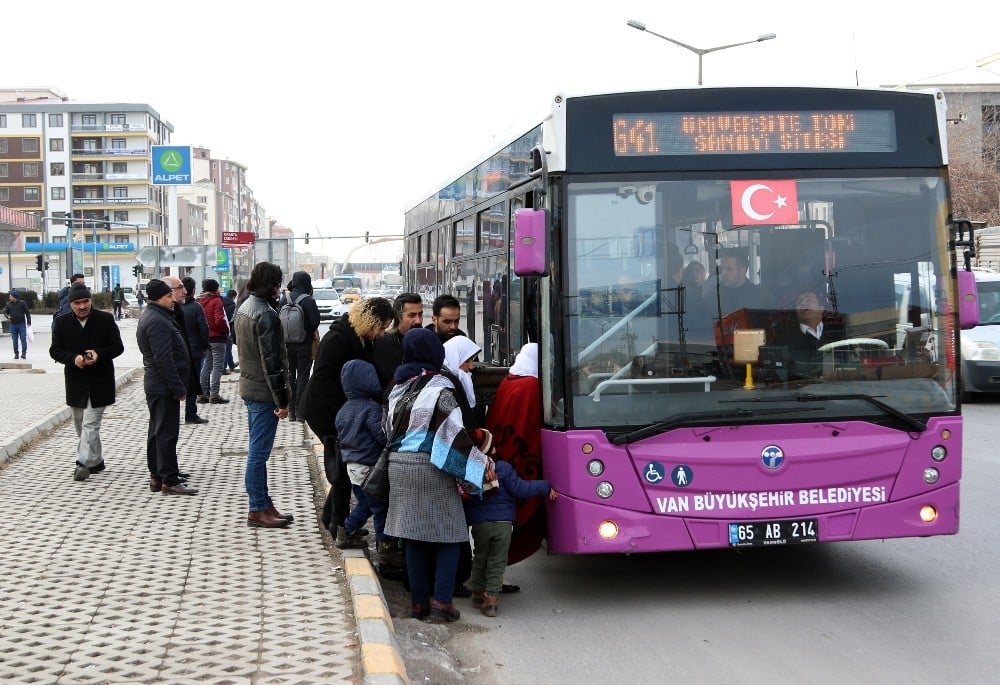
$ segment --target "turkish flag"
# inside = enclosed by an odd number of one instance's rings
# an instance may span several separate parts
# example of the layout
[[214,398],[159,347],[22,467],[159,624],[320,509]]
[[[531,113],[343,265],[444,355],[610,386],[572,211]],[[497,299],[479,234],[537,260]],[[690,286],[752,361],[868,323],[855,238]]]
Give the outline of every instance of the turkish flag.
[[755,224],[766,225],[797,224],[799,220],[797,202],[796,180],[751,180],[749,181],[731,181],[731,194],[733,225],[746,225]]

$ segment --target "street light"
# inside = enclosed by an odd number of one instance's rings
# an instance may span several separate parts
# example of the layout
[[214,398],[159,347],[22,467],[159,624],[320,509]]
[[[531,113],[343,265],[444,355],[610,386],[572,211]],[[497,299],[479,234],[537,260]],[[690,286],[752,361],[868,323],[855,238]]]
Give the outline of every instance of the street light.
[[702,85],[702,58],[706,54],[734,47],[770,40],[776,38],[776,33],[770,33],[759,35],[756,39],[730,44],[705,49],[697,48],[653,31],[649,30],[644,23],[636,20],[628,20],[627,25],[640,31],[644,31],[697,54],[698,58],[698,85]]

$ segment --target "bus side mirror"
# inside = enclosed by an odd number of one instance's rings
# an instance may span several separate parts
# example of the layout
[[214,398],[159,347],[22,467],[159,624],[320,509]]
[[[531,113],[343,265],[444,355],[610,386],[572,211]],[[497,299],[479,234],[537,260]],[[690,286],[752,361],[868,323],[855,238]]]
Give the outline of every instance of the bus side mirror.
[[514,270],[515,274],[520,277],[533,276],[543,276],[547,274],[546,241],[547,212],[543,209],[517,209],[515,213]]
[[966,330],[979,326],[979,312],[978,291],[974,272],[959,270],[957,274],[958,296],[959,329]]

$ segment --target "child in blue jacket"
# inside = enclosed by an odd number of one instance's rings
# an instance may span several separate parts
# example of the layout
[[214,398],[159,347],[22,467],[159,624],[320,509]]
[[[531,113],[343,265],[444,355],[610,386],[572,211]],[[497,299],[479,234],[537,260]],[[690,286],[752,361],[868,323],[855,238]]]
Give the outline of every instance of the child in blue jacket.
[[516,499],[547,496],[551,500],[556,500],[557,494],[545,480],[524,480],[519,477],[510,463],[497,459],[495,466],[499,487],[490,491],[481,498],[474,497],[465,501],[466,520],[471,527],[474,547],[472,573],[468,586],[472,590],[473,604],[479,606],[484,615],[494,618],[497,614],[499,595],[501,591],[515,517]]
[[369,517],[373,517],[377,545],[387,537],[384,532],[387,510],[385,505],[367,497],[360,486],[371,467],[375,464],[387,442],[382,426],[381,389],[376,370],[371,363],[361,360],[351,360],[344,365],[341,372],[341,383],[347,400],[336,415],[335,421],[340,449],[357,503],[345,521],[343,527],[338,527],[336,545],[339,549],[352,548],[367,548],[367,542],[363,539],[367,532],[362,530]]

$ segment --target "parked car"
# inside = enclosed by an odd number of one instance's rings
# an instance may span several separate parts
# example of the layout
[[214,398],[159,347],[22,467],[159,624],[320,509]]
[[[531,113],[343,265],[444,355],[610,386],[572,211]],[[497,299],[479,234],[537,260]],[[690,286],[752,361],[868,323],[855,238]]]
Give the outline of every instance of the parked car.
[[320,314],[321,321],[326,320],[332,320],[340,317],[344,312],[344,306],[339,293],[336,289],[314,289],[313,296]]
[[976,270],[975,277],[977,285],[980,312],[978,326],[960,333],[962,361],[962,393],[965,400],[971,399],[975,393],[1000,392],[1000,274]]

